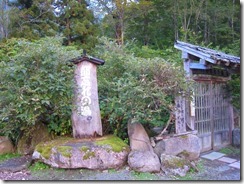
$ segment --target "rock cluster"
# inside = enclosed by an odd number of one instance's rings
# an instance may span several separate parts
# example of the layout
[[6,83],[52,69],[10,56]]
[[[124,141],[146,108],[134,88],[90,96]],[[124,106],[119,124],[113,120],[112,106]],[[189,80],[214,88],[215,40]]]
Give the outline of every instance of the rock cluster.
[[155,148],[152,148],[149,138],[143,126],[139,123],[128,123],[128,131],[130,143],[131,151],[128,157],[128,164],[130,168],[136,171],[143,172],[158,172],[161,170],[167,174],[179,175],[180,176],[185,176],[186,174],[194,164],[191,163],[191,161],[197,160],[199,157],[201,149],[199,139],[196,135],[189,134],[180,136],[167,138],[160,141],[156,144]]
[[178,156],[183,157],[186,159],[191,161],[196,160],[199,158],[200,153],[201,149],[200,142],[199,138],[195,135],[191,134],[186,134],[188,135],[183,135],[175,137],[171,137],[167,139],[163,139],[163,140],[157,143],[154,149],[155,153],[160,157],[162,153],[163,154]]
[[128,131],[130,147],[117,137],[112,135],[95,138],[89,138],[77,139],[69,137],[63,137],[53,140],[40,143],[36,146],[32,158],[36,160],[39,160],[53,167],[60,168],[84,168],[96,170],[117,169],[128,163],[130,169],[140,172],[149,172],[153,173],[162,171],[167,174],[183,176],[187,173],[194,164],[190,162],[198,159],[200,154],[200,145],[199,138],[195,135],[190,134],[174,137],[166,138],[158,142],[154,148],[151,146],[151,142],[143,126],[139,123],[128,123]]

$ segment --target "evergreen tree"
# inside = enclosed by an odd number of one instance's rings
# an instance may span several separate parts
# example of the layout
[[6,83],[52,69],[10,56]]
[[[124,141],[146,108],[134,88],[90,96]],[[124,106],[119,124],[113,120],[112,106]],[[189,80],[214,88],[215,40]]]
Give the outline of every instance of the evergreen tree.
[[82,48],[87,49],[88,49],[94,46],[96,42],[96,27],[94,21],[95,20],[91,10],[87,10],[87,4],[85,0],[60,0],[56,1],[55,6],[58,11],[58,24],[60,25],[60,29],[59,31],[65,36],[67,45],[82,45]]
[[15,11],[16,15],[13,15],[12,20],[12,24],[10,37],[19,37],[31,39],[38,39],[42,37],[49,36],[55,36],[57,32],[58,25],[55,23],[56,18],[53,12],[55,12],[54,11],[51,0],[19,0],[15,6],[18,7],[18,11]]

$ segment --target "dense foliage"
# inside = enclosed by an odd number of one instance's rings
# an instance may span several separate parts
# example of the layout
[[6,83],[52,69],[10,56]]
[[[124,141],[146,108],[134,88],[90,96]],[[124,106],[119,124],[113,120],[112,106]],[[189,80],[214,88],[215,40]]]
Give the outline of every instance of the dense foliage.
[[[183,77],[182,60],[179,53],[173,48],[173,44],[176,39],[219,50],[235,55],[240,55],[240,2],[236,0],[231,1],[221,0],[185,0],[181,1],[175,0],[33,0],[0,0],[0,7],[0,97],[0,134],[9,136],[14,140],[18,139],[21,131],[27,130],[36,123],[45,123],[51,132],[59,135],[71,134],[71,122],[70,118],[72,106],[73,72],[74,67],[67,65],[67,61],[81,54],[81,49],[86,49],[88,54],[105,60],[106,64],[98,69],[99,94],[102,119],[104,133],[114,133],[126,139],[126,127],[128,121],[139,121],[147,127],[158,126],[163,126],[174,107],[174,97],[189,90]],[[232,96],[233,103],[236,108],[240,108],[240,75],[235,75],[228,85],[228,89]]]
[[[81,51],[77,51],[71,47],[66,47],[61,45],[61,39],[53,38],[46,38],[35,42],[31,42],[19,39],[10,40],[5,44],[10,46],[9,50],[5,49],[5,54],[10,54],[9,58],[2,57],[0,62],[1,70],[0,114],[1,126],[1,134],[12,136],[17,136],[11,138],[16,139],[20,132],[37,123],[46,123],[51,133],[52,132],[59,135],[71,134],[71,122],[70,118],[72,105],[73,81],[73,68],[66,64],[68,60],[81,54]],[[104,37],[94,50],[94,54],[98,57],[106,60],[106,64],[98,69],[99,92],[101,113],[104,126],[104,133],[114,133],[123,138],[127,138],[127,122],[131,120],[140,122],[149,126],[162,126],[168,119],[170,114],[173,109],[173,101],[175,96],[186,89],[182,69],[167,61],[161,58],[146,59],[134,56],[124,47],[119,46],[114,42]],[[16,54],[11,55],[12,51]]]
[[128,121],[136,121],[142,123],[147,127],[162,126],[167,122],[169,115],[173,110],[174,98],[180,94],[180,92],[186,91],[187,86],[182,68],[159,57],[145,59],[145,58],[136,57],[131,54],[129,54],[126,46],[123,47],[119,46],[114,42],[103,37],[102,42],[95,50],[98,52],[94,53],[100,58],[104,58],[106,60],[106,64],[99,68],[99,76],[98,74],[99,88],[100,104],[102,119],[105,127],[104,131],[117,133],[120,137],[124,138],[127,137],[127,133],[126,129]]
[[0,77],[1,77],[0,88],[0,108],[1,134],[4,134],[16,139],[22,130],[28,130],[30,126],[41,122],[47,124],[50,130],[57,134],[63,134],[70,133],[71,123],[70,117],[71,111],[72,86],[73,76],[73,69],[67,65],[67,60],[80,55],[81,51],[77,51],[70,47],[63,47],[60,39],[54,38],[48,38],[33,42],[31,42],[24,40],[14,40],[14,47],[9,48],[8,54],[9,54],[15,51],[16,53],[7,59],[1,58],[0,66],[1,70]]

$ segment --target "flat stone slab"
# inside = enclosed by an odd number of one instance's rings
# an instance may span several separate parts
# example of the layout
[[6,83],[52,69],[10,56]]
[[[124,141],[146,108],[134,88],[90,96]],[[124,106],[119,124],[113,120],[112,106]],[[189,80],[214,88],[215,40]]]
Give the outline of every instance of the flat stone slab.
[[201,156],[201,158],[204,158],[210,160],[215,160],[220,158],[224,156],[225,154],[218,152],[212,152]]
[[236,162],[237,160],[232,158],[226,157],[222,157],[217,160],[227,163],[231,163],[229,164]]
[[237,169],[240,169],[240,161],[239,161],[229,164],[229,166]]
[[31,156],[24,156],[17,158],[13,158],[6,161],[0,164],[0,172],[8,171],[12,172],[16,172],[20,171],[24,169],[27,169],[30,165],[32,160]]

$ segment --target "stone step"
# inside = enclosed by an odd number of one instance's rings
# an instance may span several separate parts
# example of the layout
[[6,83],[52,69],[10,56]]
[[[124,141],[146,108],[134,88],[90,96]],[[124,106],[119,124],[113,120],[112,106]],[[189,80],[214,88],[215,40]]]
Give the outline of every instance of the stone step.
[[229,166],[237,169],[240,169],[240,161],[239,161],[229,164]]
[[225,154],[218,152],[213,152],[199,156],[202,158],[204,158],[210,160],[215,160],[220,158],[224,156],[225,156]]
[[222,157],[218,159],[220,161],[231,164],[232,163],[236,162],[237,160],[232,158],[226,157]]

